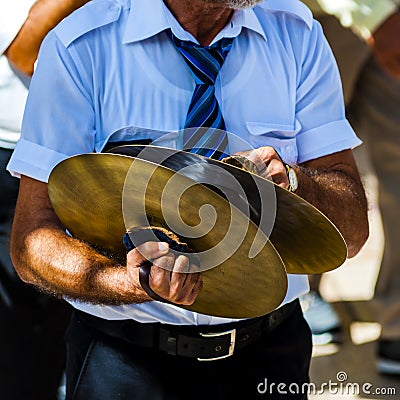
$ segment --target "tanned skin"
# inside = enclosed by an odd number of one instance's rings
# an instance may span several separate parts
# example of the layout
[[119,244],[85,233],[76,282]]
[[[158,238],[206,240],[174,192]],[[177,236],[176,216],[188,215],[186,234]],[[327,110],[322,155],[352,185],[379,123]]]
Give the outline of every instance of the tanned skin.
[[376,60],[384,70],[394,78],[396,79],[400,79],[400,11],[396,11],[380,25],[367,41],[367,43],[371,48]]
[[[50,292],[95,303],[110,304],[121,304],[138,303],[151,300],[139,284],[138,273],[140,264],[147,259],[155,260],[150,275],[150,285],[160,296],[178,304],[192,304],[203,285],[199,274],[183,274],[178,272],[187,267],[188,258],[180,255],[176,260],[165,243],[148,242],[128,253],[126,268],[115,261],[99,254],[86,244],[67,236],[50,203],[46,184],[27,177],[23,176],[20,183],[20,189],[14,221],[11,243],[11,253],[19,275],[25,281],[41,287]],[[174,267],[173,273],[159,266]],[[27,209],[22,206],[29,203]]]
[[233,13],[233,10],[217,2],[209,2],[202,0],[165,0],[164,2],[169,9],[184,29],[191,33],[198,40],[201,45],[209,45],[213,39],[225,26],[229,21]]
[[[367,215],[368,207],[363,187],[351,149],[321,157],[293,167],[295,169],[298,180],[298,188],[296,193],[312,204],[327,216],[338,228],[347,243],[349,259],[357,254],[368,237],[369,229]],[[289,183],[285,167],[280,158],[272,147],[267,146],[254,150],[236,153],[245,156],[255,163],[262,177],[273,181],[280,186],[288,189]]]
[[64,18],[72,12],[90,0],[38,0],[33,5],[30,10],[27,18],[14,40],[6,50],[5,54],[8,59],[17,69],[30,76],[33,74],[34,64],[37,58],[40,46],[46,34],[60,22]]
[[[175,258],[164,242],[161,249],[157,243],[149,242],[128,253],[126,266],[120,265],[115,261],[99,254],[86,244],[67,236],[50,203],[46,183],[22,176],[11,241],[11,255],[18,273],[23,280],[59,295],[99,304],[124,304],[145,302],[151,300],[141,287],[138,278],[138,268],[145,259],[152,259],[155,265],[150,272],[150,285],[153,291],[169,301],[179,304],[192,304],[200,292],[202,285],[201,274],[185,274],[181,272],[188,263],[188,258],[181,256]],[[351,151],[344,151],[305,163],[297,168],[299,180],[299,194],[319,208],[339,226],[348,244],[350,257],[356,253],[368,236],[367,209],[363,190]],[[203,44],[209,44],[215,36],[228,22],[232,14],[231,9],[221,5],[215,0],[210,3],[200,0],[165,0],[166,4],[184,28],[194,35]],[[289,186],[283,164],[271,147],[263,147],[257,150],[257,158],[261,159],[265,173],[270,175],[274,181],[284,187]],[[173,269],[172,274],[161,267],[166,265]]]

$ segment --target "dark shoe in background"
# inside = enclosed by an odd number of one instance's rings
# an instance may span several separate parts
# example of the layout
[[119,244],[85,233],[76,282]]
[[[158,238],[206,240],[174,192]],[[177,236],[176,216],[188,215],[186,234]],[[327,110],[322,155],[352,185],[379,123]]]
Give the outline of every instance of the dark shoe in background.
[[382,339],[378,341],[377,360],[376,364],[378,372],[382,374],[395,375],[400,375],[400,339],[396,340],[382,340]]

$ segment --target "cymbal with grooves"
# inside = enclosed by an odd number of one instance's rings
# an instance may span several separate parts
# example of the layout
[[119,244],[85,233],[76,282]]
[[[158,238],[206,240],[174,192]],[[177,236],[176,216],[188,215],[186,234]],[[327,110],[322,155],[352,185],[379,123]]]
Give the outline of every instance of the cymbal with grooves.
[[[251,318],[267,314],[279,306],[285,297],[287,289],[287,275],[281,258],[274,246],[242,212],[233,207],[222,197],[203,185],[168,168],[143,160],[118,154],[85,154],[69,158],[57,165],[51,173],[48,186],[51,203],[60,220],[72,235],[118,257],[124,257],[122,236],[129,227],[153,224],[172,230],[165,220],[179,212],[181,219],[179,237],[200,254],[200,261],[204,252],[203,261],[211,265],[214,259],[222,258],[229,253],[233,253],[218,265],[202,272],[204,287],[193,305],[182,307],[200,313],[229,318]],[[203,228],[199,215],[206,221],[216,219],[211,229],[197,238],[190,237],[193,228]],[[249,253],[254,241],[259,242],[261,251],[251,259]],[[202,213],[201,209],[206,204],[211,206]],[[236,241],[240,242],[239,246],[229,246]],[[208,211],[215,209],[214,214]]]
[[[343,264],[347,257],[347,247],[341,234],[330,220],[312,205],[302,198],[264,178],[231,165],[195,154],[159,146],[127,145],[114,148],[108,151],[114,154],[121,154],[144,159],[157,163],[178,172],[197,182],[211,181],[216,183],[209,187],[214,190],[216,185],[226,190],[237,191],[237,182],[242,186],[247,196],[247,201],[250,206],[250,218],[269,238],[283,260],[287,273],[294,274],[319,274],[333,270]],[[270,218],[266,217],[267,223],[260,224],[260,216],[264,213],[274,212],[273,226],[269,226]],[[223,169],[233,176],[235,181],[225,179],[220,173],[219,169]],[[276,196],[267,195],[272,192]]]

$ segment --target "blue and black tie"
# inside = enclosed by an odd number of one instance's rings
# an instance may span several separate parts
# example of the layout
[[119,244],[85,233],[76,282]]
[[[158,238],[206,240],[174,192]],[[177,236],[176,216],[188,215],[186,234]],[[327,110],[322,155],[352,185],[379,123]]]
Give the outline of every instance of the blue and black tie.
[[218,102],[215,96],[215,82],[218,74],[232,45],[233,38],[224,38],[211,46],[201,46],[189,41],[182,41],[172,35],[173,41],[189,67],[195,80],[196,86],[189,107],[184,127],[183,144],[183,148],[193,153],[197,153],[210,158],[221,159],[228,156],[228,141],[225,124]]

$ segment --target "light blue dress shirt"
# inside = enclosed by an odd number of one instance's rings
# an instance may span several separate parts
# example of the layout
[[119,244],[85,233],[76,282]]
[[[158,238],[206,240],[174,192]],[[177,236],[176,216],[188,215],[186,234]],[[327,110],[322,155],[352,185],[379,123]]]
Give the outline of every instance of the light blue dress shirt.
[[[167,30],[171,29],[179,39],[197,41],[194,37],[182,28],[161,0],[94,0],[75,12],[52,31],[43,42],[36,71],[32,80],[20,139],[8,168],[15,175],[23,174],[45,182],[54,166],[68,156],[102,150],[108,140],[157,139],[166,133],[182,129],[195,84],[185,62],[170,40]],[[236,135],[229,138],[230,152],[268,145],[273,146],[287,163],[299,163],[356,146],[360,143],[345,117],[339,74],[332,55],[319,25],[301,2],[294,0],[268,0],[253,9],[236,11],[231,21],[215,38],[214,42],[223,37],[236,37],[216,82],[216,93],[228,131]],[[211,324],[229,322],[233,320],[207,316],[157,302],[151,302],[138,305],[108,306],[94,305],[73,301],[74,306],[92,314],[109,319],[133,318],[142,322],[158,321],[174,324]],[[290,275],[288,292],[283,304],[296,298],[308,290],[307,276]],[[169,145],[177,145],[173,135]]]

